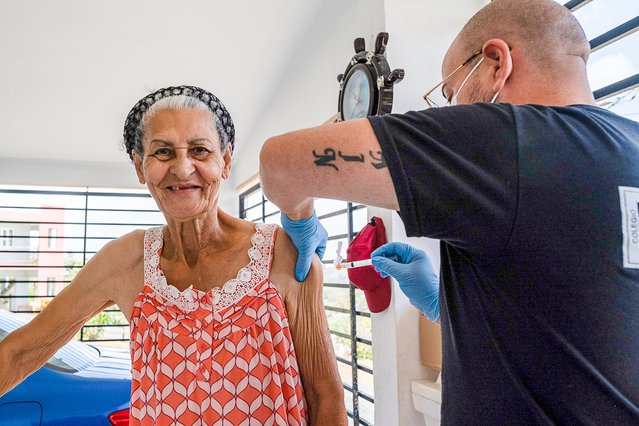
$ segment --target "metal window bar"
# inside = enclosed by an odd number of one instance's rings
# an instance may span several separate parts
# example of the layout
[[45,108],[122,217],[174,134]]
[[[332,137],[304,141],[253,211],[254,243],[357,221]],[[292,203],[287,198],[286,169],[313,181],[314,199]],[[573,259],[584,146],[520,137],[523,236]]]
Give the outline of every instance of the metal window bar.
[[[25,189],[0,187],[0,227],[22,228],[22,234],[13,234],[14,248],[4,246],[0,252],[0,304],[9,305],[11,311],[23,313],[39,313],[41,309],[37,302],[51,300],[52,296],[45,293],[43,288],[38,291],[38,285],[54,283],[58,290],[69,284],[68,271],[78,271],[104,244],[122,235],[121,229],[133,227],[144,228],[164,225],[147,221],[121,221],[134,213],[153,217],[161,212],[156,208],[115,208],[98,206],[103,199],[124,204],[128,201],[150,200],[150,194],[143,192],[104,192],[83,188],[77,190]],[[79,334],[81,341],[128,341],[128,324],[107,321],[103,324],[85,324]],[[63,227],[64,233],[55,232],[56,248],[48,249],[49,234],[42,225],[57,225]],[[122,334],[119,338],[100,337],[100,332],[91,334],[91,330],[108,330],[122,329]],[[41,270],[61,270],[52,282],[49,278],[34,276],[32,271]],[[106,216],[105,220],[89,220],[90,214],[100,214]],[[28,302],[19,309],[10,302],[14,300]],[[78,255],[73,259],[74,264],[65,264],[66,256]],[[109,313],[121,312],[117,306],[102,311]],[[76,219],[66,220],[58,215],[74,215]],[[47,261],[40,260],[45,256],[55,256]],[[69,229],[76,230],[67,236]],[[33,220],[28,220],[29,215],[33,216]],[[97,231],[100,235],[90,235]],[[90,207],[93,202],[97,207]],[[75,244],[75,249],[68,247]]]
[[[358,391],[358,396],[360,396],[364,399],[368,400],[369,402],[373,402],[373,398],[369,395],[360,391]],[[350,390],[348,391],[353,392],[353,388],[349,387],[350,386],[345,385],[345,389]]]
[[[630,35],[639,30],[639,15],[621,24],[590,40],[591,52],[595,52],[604,48]],[[620,94],[639,88],[639,74],[635,74],[596,90],[593,93],[594,98],[599,102]],[[572,0],[563,5],[573,12],[592,2],[594,0]]]
[[572,0],[568,2],[563,5],[573,12],[582,7],[594,0]]
[[633,18],[626,22],[590,40],[591,51],[594,52],[603,48],[625,37],[626,37],[639,30],[639,16]]
[[[359,402],[360,397],[374,405],[374,397],[360,390],[358,382],[358,370],[373,375],[373,369],[359,364],[357,346],[359,344],[372,346],[372,342],[357,335],[357,318],[371,318],[370,312],[357,311],[355,304],[355,287],[350,284],[324,282],[324,288],[349,289],[349,309],[326,305],[324,310],[349,315],[350,333],[346,334],[335,330],[328,330],[332,334],[350,342],[351,355],[349,359],[335,355],[339,363],[349,366],[351,370],[351,385],[343,383],[344,389],[352,395],[352,410],[347,408],[347,414],[351,419],[354,426],[361,425],[370,426],[374,424],[361,417]],[[261,193],[261,185],[257,184],[239,195],[239,212],[240,218],[247,219],[250,214],[261,205],[261,216],[250,219],[257,222],[265,222],[269,218],[281,212],[277,211],[266,214],[266,206],[269,202]],[[347,203],[347,208],[333,211],[320,215],[318,219],[323,220],[346,214],[348,222],[347,228],[348,232],[344,234],[330,235],[328,241],[347,239],[349,243],[355,236],[353,228],[353,212],[366,207],[361,205],[355,206],[351,203]],[[260,191],[260,201],[249,206],[246,201],[249,196],[253,196]]]
[[620,94],[634,89],[639,87],[639,74],[635,74],[635,75],[619,81],[604,87],[593,92],[594,97],[597,101],[601,101]]
[[[353,312],[358,316],[371,318],[370,312],[366,312],[350,309],[341,308],[329,306],[324,309],[336,312],[349,314]],[[348,287],[339,287],[342,288],[350,288],[350,286]],[[327,285],[325,285],[325,287],[330,287]]]
[[[602,49],[609,45],[630,35],[639,30],[639,15],[618,26],[594,38],[590,42],[592,52]],[[597,90],[593,92],[595,99],[599,101],[609,98],[639,87],[639,73],[618,81]]]
[[[26,206],[22,206],[0,205],[0,209],[14,209],[37,210],[44,210],[67,211],[77,211],[84,212],[85,208],[62,207],[40,206],[42,207]],[[158,210],[142,209],[114,209],[96,208],[92,208],[91,211],[98,212],[123,212],[127,213],[134,212],[149,212],[154,213]],[[5,193],[9,191],[4,190],[0,190]]]
[[[0,220],[0,224],[22,224],[45,225],[71,225],[92,226],[159,226],[164,225],[162,224],[136,223],[128,223],[96,222],[83,221],[81,222],[71,222],[49,221],[31,221],[9,220]],[[51,238],[48,236],[41,236],[41,238]]]
[[[358,364],[354,366],[359,370],[363,371],[370,374],[373,374],[373,370],[367,367]],[[337,361],[338,361],[349,366],[353,367],[353,365],[351,361],[339,356],[336,356]]]

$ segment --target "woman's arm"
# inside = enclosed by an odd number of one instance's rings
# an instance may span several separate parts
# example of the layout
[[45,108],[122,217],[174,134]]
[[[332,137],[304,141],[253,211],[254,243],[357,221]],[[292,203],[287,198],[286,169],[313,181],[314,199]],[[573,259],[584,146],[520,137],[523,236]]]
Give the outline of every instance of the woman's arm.
[[284,271],[286,278],[277,281],[284,282],[281,286],[289,318],[289,323],[303,384],[310,425],[347,425],[347,420],[343,389],[330,336],[322,299],[323,281],[322,265],[316,256],[305,281],[301,283],[294,280],[293,271],[296,254],[294,248],[287,235],[280,229],[276,246],[276,256],[273,270]]
[[61,347],[71,339],[91,317],[114,303],[117,283],[122,281],[122,271],[130,270],[127,264],[118,263],[123,257],[122,253],[126,253],[124,245],[116,240],[108,244],[83,267],[72,282],[65,288],[29,323],[11,333],[0,342],[0,396],[6,393],[39,368]]

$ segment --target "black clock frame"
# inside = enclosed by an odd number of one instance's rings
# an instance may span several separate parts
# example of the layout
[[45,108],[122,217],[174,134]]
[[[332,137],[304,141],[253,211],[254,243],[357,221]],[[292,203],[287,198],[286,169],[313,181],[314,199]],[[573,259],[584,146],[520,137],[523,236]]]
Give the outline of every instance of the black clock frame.
[[392,111],[393,95],[393,85],[402,80],[404,76],[404,69],[399,69],[391,70],[385,56],[385,52],[388,39],[388,33],[382,32],[377,35],[374,51],[365,51],[365,38],[356,38],[354,42],[355,54],[347,66],[345,72],[337,77],[340,87],[338,103],[338,121],[345,121],[343,105],[345,90],[349,79],[356,70],[364,70],[368,75],[370,95],[368,112],[367,116],[388,114]]

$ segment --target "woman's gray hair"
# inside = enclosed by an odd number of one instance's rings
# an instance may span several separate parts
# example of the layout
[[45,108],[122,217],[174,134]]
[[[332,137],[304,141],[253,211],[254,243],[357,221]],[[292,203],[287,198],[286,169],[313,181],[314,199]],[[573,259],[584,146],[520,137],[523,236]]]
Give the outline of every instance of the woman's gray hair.
[[234,147],[234,126],[230,115],[219,99],[203,89],[193,86],[180,86],[161,89],[147,96],[139,101],[128,114],[124,128],[124,146],[131,159],[133,159],[133,149],[142,156],[143,152],[142,140],[145,134],[148,121],[158,111],[169,109],[181,110],[190,109],[204,110],[210,112],[219,136],[222,152],[230,144],[232,151]]

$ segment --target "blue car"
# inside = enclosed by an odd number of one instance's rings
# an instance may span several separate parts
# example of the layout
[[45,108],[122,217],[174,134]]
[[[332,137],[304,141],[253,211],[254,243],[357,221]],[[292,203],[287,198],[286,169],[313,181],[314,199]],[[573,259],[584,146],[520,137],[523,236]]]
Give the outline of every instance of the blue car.
[[[131,387],[130,358],[129,351],[123,348],[95,347],[76,341],[71,341],[57,352],[47,363],[12,390],[0,398],[0,425],[76,425],[80,426],[97,425],[120,426],[129,424],[129,412]],[[4,310],[0,310],[0,340],[14,330],[26,324],[29,320]],[[11,368],[2,364],[0,369]]]

